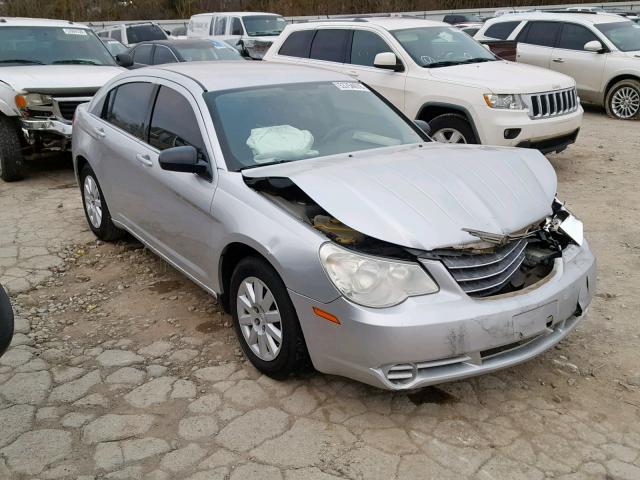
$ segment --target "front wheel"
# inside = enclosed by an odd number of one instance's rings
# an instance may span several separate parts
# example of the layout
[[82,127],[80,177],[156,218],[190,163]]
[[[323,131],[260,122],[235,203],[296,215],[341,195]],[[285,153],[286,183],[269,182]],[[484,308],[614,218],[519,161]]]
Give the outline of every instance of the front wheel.
[[250,256],[240,261],[235,269],[231,279],[230,290],[231,309],[235,331],[243,351],[254,366],[264,374],[273,378],[280,379],[309,366],[307,350],[296,313],[284,283],[272,266],[261,258]]
[[7,117],[0,115],[0,178],[7,182],[19,180],[23,178],[23,159],[20,141],[17,128],[12,118]]
[[462,115],[456,114],[444,114],[435,118],[429,122],[432,131],[431,138],[437,142],[459,144],[477,144],[478,142],[471,125]]
[[80,173],[81,190],[84,209],[87,221],[93,233],[100,239],[104,241],[113,241],[122,237],[124,233],[121,229],[117,228],[112,221],[109,209],[94,171],[88,164],[85,164]]
[[631,120],[640,118],[640,81],[633,79],[625,79],[618,82],[608,91],[605,103],[607,114],[614,118],[625,120]]

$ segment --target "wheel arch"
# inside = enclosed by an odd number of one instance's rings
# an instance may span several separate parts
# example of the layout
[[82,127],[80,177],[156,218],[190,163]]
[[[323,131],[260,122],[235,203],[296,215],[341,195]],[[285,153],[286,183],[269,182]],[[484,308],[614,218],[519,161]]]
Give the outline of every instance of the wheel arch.
[[457,114],[464,117],[465,119],[470,125],[478,142],[482,143],[482,138],[477,129],[475,122],[471,113],[467,108],[459,105],[441,102],[425,102],[420,108],[416,116],[416,120],[423,120],[429,122],[441,115],[446,114]]
[[628,74],[621,74],[614,77],[608,82],[604,91],[605,102],[611,88],[620,81],[625,80],[633,80],[640,81],[640,76],[636,74],[626,73]]

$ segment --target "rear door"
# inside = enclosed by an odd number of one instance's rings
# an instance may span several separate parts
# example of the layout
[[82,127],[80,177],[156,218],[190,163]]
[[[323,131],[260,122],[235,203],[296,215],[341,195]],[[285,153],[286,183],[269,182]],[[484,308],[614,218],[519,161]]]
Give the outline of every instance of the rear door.
[[567,22],[562,24],[562,29],[556,47],[553,51],[550,67],[555,71],[569,75],[575,79],[580,97],[584,100],[591,102],[596,102],[600,93],[607,55],[584,50],[585,44],[591,41],[599,41],[603,43],[592,31],[581,25]]
[[554,47],[562,25],[560,22],[546,21],[529,21],[521,31],[517,37],[518,47],[517,61],[546,68],[550,68],[551,59]]

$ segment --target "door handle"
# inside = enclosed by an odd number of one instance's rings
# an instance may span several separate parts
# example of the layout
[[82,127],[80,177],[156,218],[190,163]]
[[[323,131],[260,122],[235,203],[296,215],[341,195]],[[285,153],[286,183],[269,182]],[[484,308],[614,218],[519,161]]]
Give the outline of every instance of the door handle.
[[98,137],[102,138],[106,137],[106,134],[103,128],[99,127],[95,129],[95,132]]
[[554,57],[553,62],[558,63],[564,63],[564,59],[560,58],[555,58]]
[[136,159],[143,165],[147,167],[152,167],[153,163],[150,158],[149,155],[143,154],[136,154]]

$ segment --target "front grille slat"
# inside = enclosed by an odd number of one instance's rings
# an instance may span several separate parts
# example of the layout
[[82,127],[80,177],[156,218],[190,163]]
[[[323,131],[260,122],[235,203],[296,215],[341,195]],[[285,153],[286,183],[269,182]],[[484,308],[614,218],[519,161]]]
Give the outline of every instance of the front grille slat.
[[533,119],[547,118],[554,117],[571,113],[577,110],[578,104],[577,94],[575,88],[571,88],[558,91],[550,92],[545,92],[528,95],[523,95],[525,102],[529,107],[529,117]]
[[54,97],[54,111],[56,115],[63,119],[68,121],[72,121],[74,115],[77,108],[80,104],[89,102],[91,99],[91,97]]

